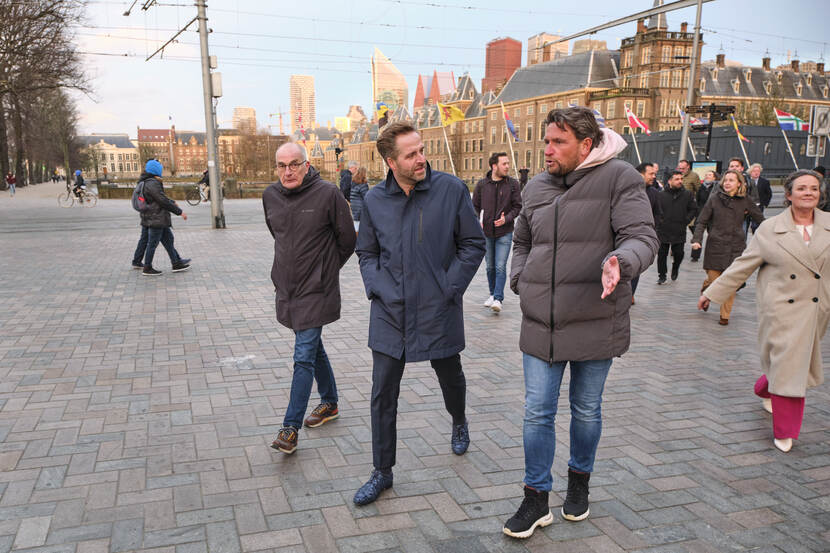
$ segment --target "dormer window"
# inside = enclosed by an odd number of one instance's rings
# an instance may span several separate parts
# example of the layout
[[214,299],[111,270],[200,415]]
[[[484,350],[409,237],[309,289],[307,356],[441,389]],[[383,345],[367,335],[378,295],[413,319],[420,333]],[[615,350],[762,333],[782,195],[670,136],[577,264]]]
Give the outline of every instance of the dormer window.
[[712,75],[712,79],[715,81],[717,81],[718,77],[718,69],[716,66],[714,69],[713,67],[711,71]]
[[783,74],[781,71],[777,71],[776,74],[776,78],[778,83],[780,84],[782,81]]
[[706,82],[704,78],[701,78],[700,81],[699,89],[701,93],[704,93],[705,91],[705,86]]
[[748,83],[751,82],[752,71],[751,68],[747,68],[744,72],[745,79]]
[[738,94],[740,90],[740,81],[736,78],[731,81],[732,87],[735,94]]
[[808,87],[812,86],[812,74],[810,73],[809,72],[806,76],[806,83]]
[[802,83],[799,80],[799,82],[795,84],[795,91],[797,96],[801,96],[802,95],[803,87]]
[[767,95],[771,95],[771,88],[772,84],[771,81],[767,80],[763,82],[763,86],[765,91]]
[[827,99],[828,97],[828,93],[830,93],[830,88],[826,83],[822,89],[822,94],[823,98]]

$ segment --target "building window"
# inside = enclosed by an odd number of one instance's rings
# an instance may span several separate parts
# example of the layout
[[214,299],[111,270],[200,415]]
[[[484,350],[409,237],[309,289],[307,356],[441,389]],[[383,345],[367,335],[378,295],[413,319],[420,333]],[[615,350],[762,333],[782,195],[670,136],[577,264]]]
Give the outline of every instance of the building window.
[[496,143],[496,133],[497,131],[495,126],[493,126],[492,128],[491,126],[491,131],[490,144],[492,145]]
[[534,107],[532,104],[527,106],[527,115],[533,115],[534,111]]
[[677,57],[678,58],[682,58],[683,56],[683,47],[681,46],[676,46],[674,51],[675,55],[675,61],[678,61]]
[[624,101],[625,111],[630,111],[632,106],[632,100],[626,100]]
[[527,150],[525,154],[525,162],[524,167],[528,168],[532,167],[532,152],[531,150]]
[[540,109],[540,114],[548,115],[547,114],[548,109],[547,104],[541,104]]
[[478,151],[483,151],[483,143],[484,139],[482,138],[483,139],[479,139],[479,146]]
[[632,52],[633,51],[630,50],[626,51],[623,60],[623,67],[630,67],[631,65],[632,56]]
[[543,170],[545,166],[544,161],[545,161],[544,156],[544,150],[539,150],[539,167]]
[[650,46],[648,47],[644,47],[641,52],[641,64],[649,64],[651,61],[651,48]]
[[645,109],[645,101],[638,101],[637,104],[636,113],[638,117],[644,117]]
[[503,144],[507,142],[507,134],[506,125],[503,125],[502,127],[501,142]]
[[735,94],[739,94],[740,88],[740,81],[736,78],[737,79],[733,79],[732,84],[733,91]]
[[110,161],[114,161],[114,154],[112,153],[109,154]]
[[465,171],[469,169],[468,164],[469,166],[469,160],[470,159],[466,158],[464,160],[464,167]]
[[640,78],[640,88],[648,88],[648,79],[649,75],[647,74],[643,74]]
[[622,83],[623,88],[628,88],[630,85],[630,76],[626,75],[627,76],[623,76]]
[[613,119],[615,116],[616,100],[609,100],[607,104],[607,110],[606,119]]
[[464,144],[464,152],[467,153],[469,152],[469,141],[465,141]]
[[827,87],[829,86],[825,84],[825,85],[822,89],[822,94],[823,98],[827,99],[828,97],[828,93],[830,93],[830,87]]
[[798,97],[802,95],[803,87],[802,83],[799,81],[795,86],[795,91]]
[[519,108],[515,108],[514,111],[514,119],[518,119],[520,117],[521,113],[521,109]]
[[110,170],[113,172],[115,172],[115,163],[110,163]]
[[490,117],[491,121],[496,121],[497,111],[493,110],[494,111],[491,111]]
[[554,109],[561,109],[562,107],[562,101],[556,101],[554,105]]
[[671,60],[671,47],[669,46],[663,46],[662,51],[662,62],[665,63],[669,63]]
[[689,81],[690,71],[687,69],[683,71],[683,88],[688,88],[689,84]]
[[539,140],[543,140],[545,135],[546,127],[545,121],[542,121],[540,124],[539,136]]
[[810,73],[809,72],[806,76],[806,83],[808,87],[812,86],[812,74]]
[[660,87],[665,88],[669,87],[670,75],[670,71],[666,70],[660,72]]
[[118,172],[123,172],[123,163],[118,163]]
[[481,170],[483,166],[483,158],[481,157],[479,158],[478,159],[478,169]]
[[532,141],[532,125],[528,125],[526,131],[526,141]]

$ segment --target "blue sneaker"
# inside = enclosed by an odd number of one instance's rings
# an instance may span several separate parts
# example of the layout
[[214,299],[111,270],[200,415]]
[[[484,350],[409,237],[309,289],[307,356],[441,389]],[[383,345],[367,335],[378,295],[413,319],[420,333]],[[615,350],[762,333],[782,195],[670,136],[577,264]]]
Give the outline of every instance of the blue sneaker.
[[353,500],[355,504],[360,506],[369,504],[375,501],[383,490],[390,488],[393,484],[393,477],[391,473],[387,476],[383,475],[380,470],[374,470],[371,475],[368,481],[356,492]]
[[457,455],[463,455],[467,450],[470,443],[470,439],[467,420],[463,424],[453,425],[451,441],[452,452]]

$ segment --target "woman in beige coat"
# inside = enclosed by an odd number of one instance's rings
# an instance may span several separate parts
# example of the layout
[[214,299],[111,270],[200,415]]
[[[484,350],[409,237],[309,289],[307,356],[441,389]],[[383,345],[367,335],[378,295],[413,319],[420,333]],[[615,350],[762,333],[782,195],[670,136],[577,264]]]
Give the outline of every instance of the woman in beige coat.
[[820,176],[813,171],[801,170],[789,175],[784,184],[788,208],[760,225],[748,247],[699,297],[698,309],[708,310],[710,300],[722,304],[760,267],[756,283],[761,366],[764,373],[756,382],[755,393],[763,398],[764,407],[773,414],[774,445],[786,453],[792,446],[792,439],[797,439],[801,427],[806,389],[823,383],[823,374],[820,343],[830,320],[830,214],[816,209],[820,196]]

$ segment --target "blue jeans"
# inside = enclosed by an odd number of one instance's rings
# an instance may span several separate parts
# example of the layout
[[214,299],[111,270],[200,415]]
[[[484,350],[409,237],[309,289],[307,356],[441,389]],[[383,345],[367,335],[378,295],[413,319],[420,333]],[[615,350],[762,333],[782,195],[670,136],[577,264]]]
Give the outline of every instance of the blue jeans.
[[504,301],[504,288],[506,280],[506,266],[512,242],[512,231],[499,238],[494,238],[486,237],[486,252],[485,256],[486,264],[486,270],[490,294],[495,300]]
[[[555,451],[555,419],[561,383],[567,362],[556,362],[552,364],[527,354],[522,354],[526,389],[523,434],[525,461],[525,485],[540,491],[550,491],[552,487],[551,469]],[[601,405],[603,389],[612,361],[611,359],[587,361],[570,362],[571,378],[569,389],[569,399],[571,408],[569,468],[578,472],[591,473],[602,428]]]
[[170,258],[171,264],[175,264],[181,261],[180,256],[174,247],[174,237],[170,227],[162,228],[148,228],[148,239],[145,253],[144,262],[144,267],[151,267],[156,249],[160,242],[167,252]]
[[146,248],[148,243],[148,227],[141,226],[141,234],[133,257],[132,264],[135,265],[143,264],[143,260],[145,255]]
[[338,399],[334,375],[321,339],[322,327],[313,328],[295,331],[294,362],[294,370],[289,402],[284,419],[283,426],[292,426],[298,429],[301,428],[310,397],[312,384],[315,379],[322,403],[337,403]]

